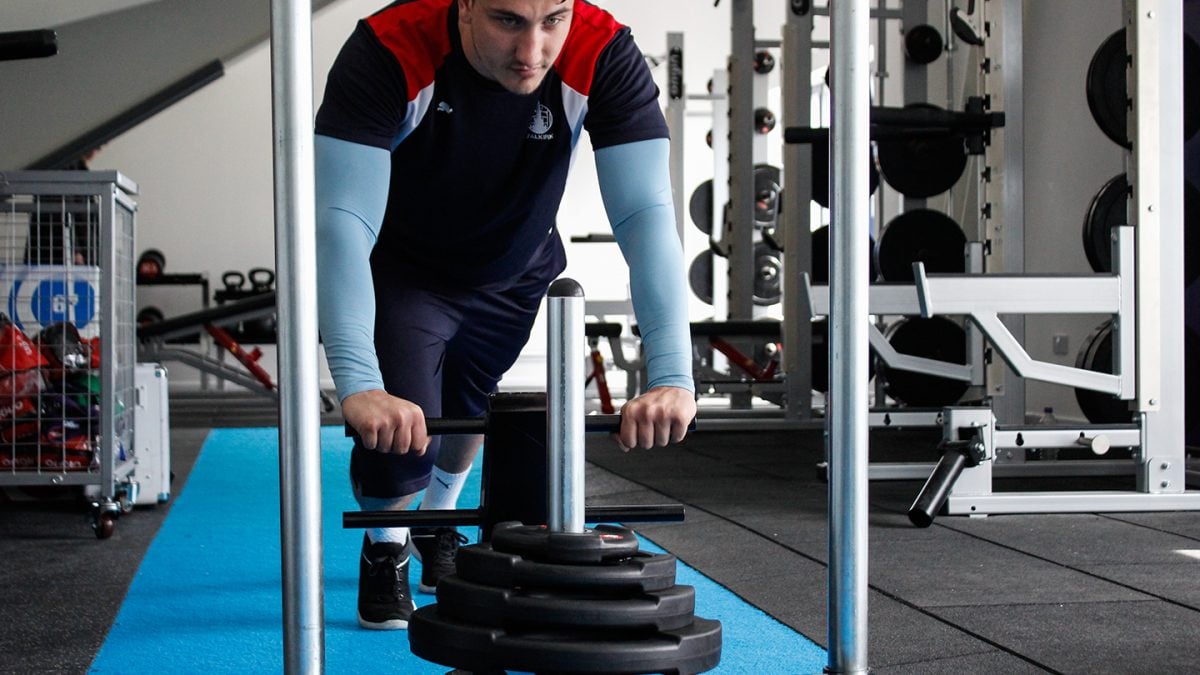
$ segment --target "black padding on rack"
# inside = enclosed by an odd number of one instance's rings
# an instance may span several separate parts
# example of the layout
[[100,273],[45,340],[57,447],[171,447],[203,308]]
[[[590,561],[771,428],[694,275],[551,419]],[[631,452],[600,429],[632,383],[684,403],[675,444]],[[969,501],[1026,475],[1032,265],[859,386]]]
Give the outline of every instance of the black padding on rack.
[[17,31],[0,33],[0,61],[48,57],[58,54],[57,36],[55,31],[47,29],[37,30]]
[[270,291],[233,302],[228,302],[219,306],[181,315],[164,320],[138,326],[138,338],[145,339],[194,328],[198,333],[207,324],[219,324],[223,320],[231,319],[259,312],[274,312],[276,304],[276,292]]
[[[781,334],[781,325],[779,321],[730,321],[718,322],[714,321],[694,322],[689,325],[692,336],[765,337],[779,338]],[[640,331],[637,325],[633,325],[634,334],[640,336]]]
[[622,325],[618,323],[600,322],[587,322],[585,325],[585,337],[604,337],[608,338],[615,337],[619,337],[623,329]]

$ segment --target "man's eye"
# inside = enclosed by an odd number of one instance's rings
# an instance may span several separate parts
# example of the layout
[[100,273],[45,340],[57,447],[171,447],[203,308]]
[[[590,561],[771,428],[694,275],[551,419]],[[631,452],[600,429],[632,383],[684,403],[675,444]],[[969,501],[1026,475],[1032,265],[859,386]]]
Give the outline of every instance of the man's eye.
[[501,24],[507,27],[517,27],[521,25],[521,20],[517,18],[513,17],[501,17],[499,20]]

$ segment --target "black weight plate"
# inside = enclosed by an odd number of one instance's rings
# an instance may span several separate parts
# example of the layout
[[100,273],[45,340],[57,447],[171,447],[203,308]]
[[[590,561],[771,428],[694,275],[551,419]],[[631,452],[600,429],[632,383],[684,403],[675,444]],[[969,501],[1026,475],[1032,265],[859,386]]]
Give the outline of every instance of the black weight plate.
[[689,201],[689,214],[694,225],[702,232],[706,234],[711,234],[713,221],[713,184],[711,179],[703,182],[693,192]]
[[[1085,254],[1093,270],[1099,273],[1112,273],[1111,261],[1112,249],[1111,228],[1126,224],[1130,189],[1125,173],[1109,180],[1093,198],[1085,216],[1082,233]],[[1186,182],[1184,197],[1184,222],[1185,284],[1192,284],[1200,275],[1200,251],[1196,250],[1200,243],[1200,191],[1191,182]]]
[[[813,284],[829,284],[829,267],[831,254],[830,249],[830,237],[829,226],[821,226],[812,232],[811,239],[812,252],[811,277]],[[874,238],[869,237],[869,253],[868,251],[870,281],[874,281],[878,275],[878,271],[874,255],[875,242]]]
[[[929,318],[911,317],[902,319],[891,326],[887,332],[889,343],[899,353],[958,364],[966,364],[966,333],[958,324],[946,318],[937,316]],[[899,370],[880,364],[880,373],[887,395],[909,406],[918,407],[938,407],[955,404],[967,390],[970,383],[926,374]]]
[[[827,144],[821,143],[811,143],[812,153],[812,183],[811,187],[812,199],[824,208],[829,208],[829,149]],[[873,194],[878,187],[880,179],[879,173],[875,165],[874,157],[872,156],[868,164],[869,168],[869,190]]]
[[[812,360],[811,369],[812,389],[823,393],[829,391],[829,350],[830,344],[828,319],[823,318],[812,321]],[[869,352],[867,356],[868,370],[868,380],[875,375],[875,360]]]
[[937,29],[927,24],[920,24],[907,30],[904,40],[904,49],[906,58],[911,62],[921,65],[925,65],[933,62],[941,55],[944,45],[943,38]]
[[624,595],[607,592],[603,595],[542,590],[501,588],[467,581],[456,575],[451,575],[438,580],[437,601],[440,615],[452,620],[513,630],[536,629],[554,630],[603,629],[659,631],[685,628],[693,622],[695,606],[695,592],[693,586],[677,586],[647,594]]
[[1112,228],[1128,223],[1128,201],[1130,190],[1126,175],[1122,173],[1109,180],[1091,200],[1085,218],[1083,228],[1083,242],[1085,254],[1093,270],[1099,273],[1111,273],[1113,268],[1111,259],[1112,249]]
[[[1075,393],[1076,400],[1085,416],[1092,424],[1129,423],[1133,417],[1128,402],[1106,393],[1076,388]],[[1109,320],[1097,327],[1085,341],[1077,357],[1076,367],[1102,373],[1112,374],[1113,370],[1113,322]]]
[[[948,135],[941,137],[930,137],[877,141],[879,164],[884,180],[901,194],[913,198],[926,198],[945,192],[955,185],[965,170],[968,158],[962,136]],[[942,110],[936,106],[925,103],[910,104],[905,108],[923,108]]]
[[766,242],[759,242],[755,244],[753,301],[756,305],[767,306],[778,303],[782,295],[782,262],[777,251]]
[[1089,108],[1096,123],[1106,136],[1123,147],[1132,148],[1127,129],[1128,108],[1126,76],[1128,63],[1125,30],[1121,29],[1113,33],[1102,43],[1093,56],[1086,75],[1086,95]]
[[466,580],[499,587],[622,592],[648,592],[666,589],[675,585],[676,558],[669,554],[652,554],[640,551],[629,558],[595,565],[571,565],[535,562],[517,555],[495,551],[488,543],[460,547],[455,560],[457,575]]
[[687,628],[659,633],[635,633],[619,638],[604,634],[561,631],[519,632],[459,623],[442,616],[437,605],[428,605],[413,612],[409,625],[409,643],[413,654],[428,661],[469,671],[490,672],[501,670],[574,673],[674,673],[689,675],[713,669],[720,661],[722,631],[720,622],[698,618]]
[[693,293],[703,302],[710,305],[713,303],[713,259],[714,255],[711,250],[706,250],[698,254],[689,267],[689,284]]
[[[1089,108],[1098,126],[1112,141],[1130,149],[1132,145],[1128,137],[1127,120],[1129,107],[1127,81],[1128,62],[1125,32],[1123,28],[1109,36],[1101,45],[1093,56],[1087,74],[1087,97]],[[1200,87],[1196,84],[1200,76],[1200,44],[1185,34],[1183,46],[1184,118],[1184,140],[1190,139],[1200,128]]]
[[619,526],[600,524],[581,533],[553,532],[544,526],[528,526],[511,523],[501,523],[496,525],[491,541],[493,549],[522,556],[526,558],[543,562],[566,563],[596,563],[630,557],[638,552],[638,540],[633,531]]
[[924,262],[926,273],[961,273],[965,271],[965,252],[966,238],[960,226],[949,216],[931,209],[915,209],[896,216],[881,232],[875,248],[876,265],[883,280],[894,282],[914,281],[912,266],[915,262]]

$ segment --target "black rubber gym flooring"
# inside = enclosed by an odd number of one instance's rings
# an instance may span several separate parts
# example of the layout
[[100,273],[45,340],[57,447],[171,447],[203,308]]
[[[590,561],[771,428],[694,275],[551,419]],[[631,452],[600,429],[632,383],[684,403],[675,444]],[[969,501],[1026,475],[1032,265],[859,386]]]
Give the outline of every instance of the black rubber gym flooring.
[[[870,666],[875,673],[1183,673],[1200,671],[1200,560],[1178,551],[1200,552],[1200,513],[1183,513],[990,516],[986,518],[939,517],[929,529],[913,528],[905,514],[922,483],[911,481],[872,482],[870,489]],[[681,501],[689,508],[684,524],[641,525],[639,531],[758,607],[824,646],[826,642],[827,488],[813,468],[823,458],[820,432],[705,432],[670,450],[627,454],[597,440],[589,449],[591,492],[596,501],[633,502]],[[926,439],[883,434],[872,436],[872,453],[886,445],[918,447]]]
[[[920,482],[872,482],[870,498],[870,665],[875,673],[1185,673],[1200,670],[1200,560],[1177,551],[1200,551],[1200,513],[999,516],[977,519],[939,517],[929,529],[915,529],[904,516]],[[821,435],[815,432],[701,432],[673,448],[622,454],[606,437],[589,437],[588,493],[591,504],[684,503],[688,514],[684,523],[639,525],[636,529],[743,598],[824,646],[826,642],[826,488],[814,468],[821,457]],[[111,540],[95,540],[81,505],[69,502],[0,504],[0,550],[4,627],[0,632],[0,673],[85,672],[104,639],[141,558],[171,505],[138,510],[120,520]],[[176,490],[181,489],[207,430],[176,425],[172,437]],[[872,439],[873,446],[909,444],[918,447],[927,439],[889,435]]]

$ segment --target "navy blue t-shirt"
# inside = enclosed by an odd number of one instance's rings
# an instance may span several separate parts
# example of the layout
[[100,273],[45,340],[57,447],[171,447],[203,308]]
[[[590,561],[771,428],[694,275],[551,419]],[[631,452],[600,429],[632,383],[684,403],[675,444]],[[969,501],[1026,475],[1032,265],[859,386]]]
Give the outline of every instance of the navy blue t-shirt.
[[518,276],[548,239],[560,249],[554,225],[573,153],[584,128],[596,148],[668,136],[666,124],[658,104],[658,90],[629,30],[606,12],[582,0],[574,0],[572,24],[561,53],[537,93],[517,95],[475,72],[463,53],[458,30],[457,0],[411,0],[391,5],[359,23],[333,65],[316,122],[316,133],[392,151],[391,183],[386,212],[374,253],[376,260],[394,261],[436,281],[457,285],[492,283]]

